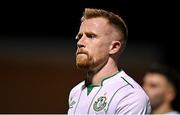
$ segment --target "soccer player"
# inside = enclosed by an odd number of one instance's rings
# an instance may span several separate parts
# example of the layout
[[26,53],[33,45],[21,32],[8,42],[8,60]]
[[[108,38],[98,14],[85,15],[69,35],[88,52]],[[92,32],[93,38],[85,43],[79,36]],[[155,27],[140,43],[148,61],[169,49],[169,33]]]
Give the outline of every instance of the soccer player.
[[178,112],[173,109],[173,101],[175,101],[178,89],[177,88],[178,82],[179,84],[178,74],[176,71],[167,65],[161,64],[153,64],[145,74],[143,81],[143,87],[149,96],[152,108],[152,114],[179,114]]
[[76,37],[77,42],[76,63],[77,67],[82,70],[87,72],[85,80],[80,83],[71,90],[69,97],[69,107],[68,114],[144,114],[149,113],[151,109],[148,97],[142,88],[129,76],[121,69],[118,69],[117,63],[120,55],[125,47],[127,39],[128,33],[127,27],[124,21],[117,15],[111,12],[100,9],[94,9],[86,8],[83,15],[81,19],[81,23],[79,31]]

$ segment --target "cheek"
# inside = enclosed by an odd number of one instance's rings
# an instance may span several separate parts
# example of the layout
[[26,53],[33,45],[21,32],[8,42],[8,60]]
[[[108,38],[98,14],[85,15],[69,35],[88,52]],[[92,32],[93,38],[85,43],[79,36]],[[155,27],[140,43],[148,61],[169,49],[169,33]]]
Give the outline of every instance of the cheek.
[[96,49],[95,46],[92,51],[92,53],[99,57],[106,57],[108,54],[108,50],[109,50],[107,46],[103,45],[99,46],[98,45]]
[[149,94],[150,98],[154,99],[152,98],[164,98],[162,97],[164,93],[163,92],[162,88],[158,87],[160,88],[150,88],[148,92],[148,96]]
[[106,41],[100,41],[100,40],[93,43],[90,43],[88,47],[87,46],[88,53],[91,58],[93,58],[93,59],[95,62],[99,60],[104,60],[106,58],[107,59],[109,55],[108,51],[109,53],[109,43]]
[[91,53],[93,54],[89,56],[92,57],[95,62],[103,62],[108,59],[108,56],[106,52],[102,50],[103,51],[99,50],[100,51],[97,50]]

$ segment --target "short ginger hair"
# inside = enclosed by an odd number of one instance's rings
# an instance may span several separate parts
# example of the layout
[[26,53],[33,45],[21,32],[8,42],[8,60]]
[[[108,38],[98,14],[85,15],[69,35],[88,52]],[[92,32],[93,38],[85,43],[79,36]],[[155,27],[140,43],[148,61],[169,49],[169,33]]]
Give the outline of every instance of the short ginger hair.
[[82,15],[81,22],[82,22],[88,19],[99,17],[102,17],[108,20],[109,21],[109,25],[110,24],[116,28],[117,30],[123,34],[123,40],[125,44],[126,44],[126,43],[128,36],[128,29],[123,19],[119,16],[109,11],[104,10],[100,9],[90,8],[85,8],[84,12],[83,13],[83,17]]

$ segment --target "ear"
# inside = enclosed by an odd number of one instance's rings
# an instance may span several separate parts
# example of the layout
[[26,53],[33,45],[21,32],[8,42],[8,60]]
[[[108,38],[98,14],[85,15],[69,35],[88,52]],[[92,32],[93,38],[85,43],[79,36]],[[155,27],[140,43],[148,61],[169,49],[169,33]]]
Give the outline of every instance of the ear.
[[119,52],[120,49],[122,45],[120,41],[112,41],[112,42],[109,49],[109,54],[117,54],[115,53]]
[[172,102],[176,96],[176,94],[175,90],[172,86],[168,89],[168,93],[165,95],[168,97],[166,97],[169,102]]

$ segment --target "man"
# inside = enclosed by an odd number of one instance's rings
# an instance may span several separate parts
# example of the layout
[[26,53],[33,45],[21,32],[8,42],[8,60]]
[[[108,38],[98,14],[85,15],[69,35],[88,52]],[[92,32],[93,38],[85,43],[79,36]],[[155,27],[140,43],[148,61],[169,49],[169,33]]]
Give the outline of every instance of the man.
[[148,95],[149,95],[152,108],[152,113],[155,114],[178,114],[178,112],[174,110],[173,111],[172,103],[175,99],[177,91],[176,84],[177,86],[178,81],[175,70],[165,65],[156,64],[149,68],[149,69],[146,73],[144,77],[143,84],[143,86]]
[[71,90],[69,98],[69,107],[68,114],[144,114],[150,112],[150,106],[148,97],[140,86],[130,77],[122,70],[119,71],[117,65],[119,57],[125,46],[127,39],[127,28],[123,20],[119,16],[114,14],[114,13],[99,9],[90,9],[86,8],[81,19],[81,25],[79,31],[76,38],[77,40],[76,65],[80,69],[87,72],[86,80],[80,83]]

